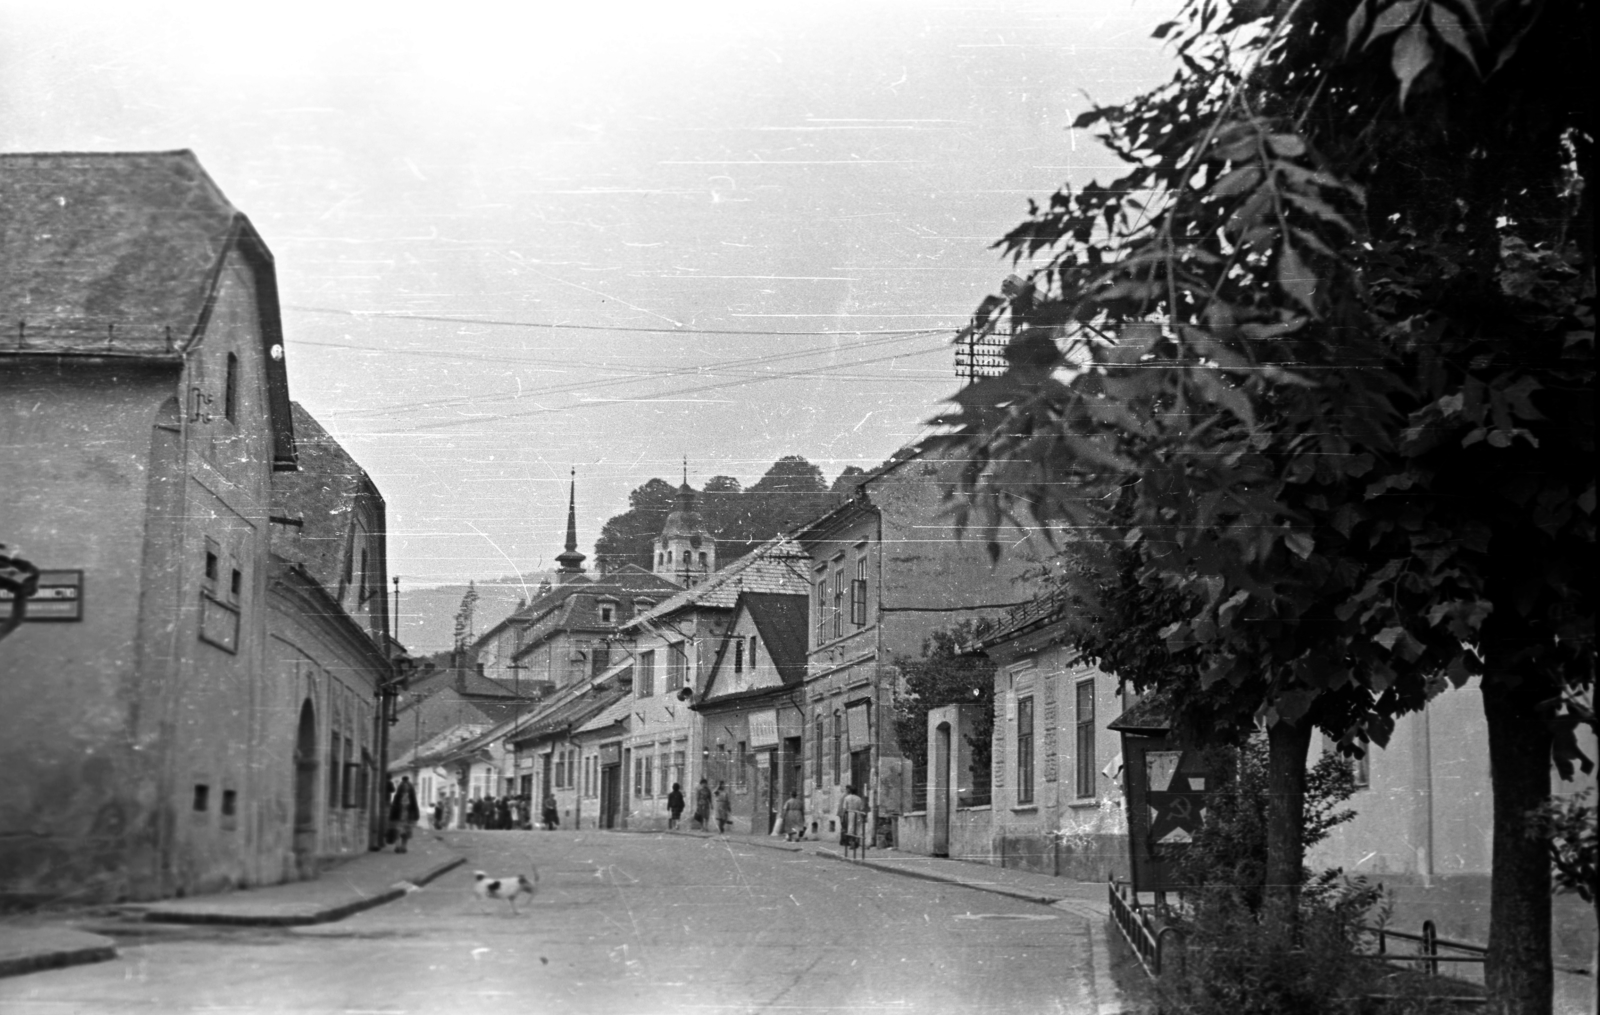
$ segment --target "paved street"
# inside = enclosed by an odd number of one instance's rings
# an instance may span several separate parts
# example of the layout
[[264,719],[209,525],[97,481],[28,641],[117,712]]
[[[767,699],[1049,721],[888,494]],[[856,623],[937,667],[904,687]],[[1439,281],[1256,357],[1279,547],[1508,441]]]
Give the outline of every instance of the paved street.
[[[137,926],[140,935],[120,934],[117,961],[0,980],[0,1009],[11,1015],[76,1012],[521,1012],[628,1013],[800,1011],[860,1012],[1095,1012],[1088,922],[1069,912],[956,886],[896,876],[816,856],[709,838],[624,833],[460,832],[445,837],[469,862],[403,899],[333,924],[288,930]],[[473,869],[513,875],[534,864],[541,874],[541,894],[515,918],[503,903],[481,904],[470,891]]]

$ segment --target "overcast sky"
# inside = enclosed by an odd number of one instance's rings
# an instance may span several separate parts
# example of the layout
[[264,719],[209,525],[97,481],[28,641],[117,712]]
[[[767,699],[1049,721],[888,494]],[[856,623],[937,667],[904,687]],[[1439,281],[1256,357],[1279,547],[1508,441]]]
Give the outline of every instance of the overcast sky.
[[1108,155],[1065,126],[1091,102],[1118,100],[1171,74],[1169,60],[1149,33],[1176,5],[1172,0],[1019,2],[672,3],[94,4],[0,0],[0,146],[9,151],[190,149],[276,254],[292,392],[370,472],[389,502],[391,571],[409,584],[467,580],[550,566],[563,538],[568,468],[577,467],[580,549],[589,554],[604,518],[625,509],[627,492],[653,476],[675,479],[686,455],[691,483],[724,473],[750,484],[779,455],[803,454],[831,478],[847,465],[872,466],[913,438],[955,383],[949,337],[1009,270],[988,246],[1065,180],[1107,179]]

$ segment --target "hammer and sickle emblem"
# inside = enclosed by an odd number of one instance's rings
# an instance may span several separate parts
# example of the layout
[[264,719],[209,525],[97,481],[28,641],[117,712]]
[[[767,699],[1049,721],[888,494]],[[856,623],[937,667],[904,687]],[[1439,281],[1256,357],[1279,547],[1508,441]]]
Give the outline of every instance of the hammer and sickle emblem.
[[1179,796],[1172,798],[1169,817],[1181,826],[1191,818],[1191,803],[1187,797]]

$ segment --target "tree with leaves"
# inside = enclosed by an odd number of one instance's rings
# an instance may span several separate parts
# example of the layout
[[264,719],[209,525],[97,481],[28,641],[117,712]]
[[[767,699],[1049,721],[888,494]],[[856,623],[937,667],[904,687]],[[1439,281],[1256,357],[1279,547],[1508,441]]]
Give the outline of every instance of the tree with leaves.
[[[958,491],[972,526],[1014,519],[1101,537],[1134,553],[1139,584],[1176,597],[1185,611],[1161,629],[1198,684],[1237,690],[1274,741],[1272,768],[1292,784],[1315,724],[1353,751],[1384,742],[1396,716],[1475,676],[1481,679],[1495,799],[1488,980],[1492,1011],[1540,1014],[1551,1010],[1550,865],[1542,843],[1528,835],[1530,807],[1547,797],[1552,761],[1564,775],[1581,763],[1569,703],[1593,682],[1594,587],[1593,92],[1594,37],[1588,4],[1466,0],[1254,0],[1226,9],[1213,0],[1189,0],[1178,19],[1160,27],[1182,63],[1166,86],[1080,118],[1129,168],[1118,180],[1057,193],[1000,243],[1029,276],[978,308],[973,332],[1010,331],[1007,373],[968,385],[942,419],[971,462]],[[1293,785],[1274,785],[1292,811]]]
[[612,571],[628,564],[634,564],[649,570],[653,567],[655,541],[661,533],[666,518],[675,504],[676,491],[672,485],[659,478],[653,478],[629,493],[629,510],[607,520],[595,545],[597,567],[602,571]]
[[903,691],[896,700],[893,721],[898,744],[917,772],[926,777],[928,770],[928,714],[932,709],[953,704],[974,706],[975,723],[967,735],[971,751],[972,787],[988,791],[992,748],[995,663],[987,657],[968,650],[994,627],[988,619],[975,619],[934,631],[924,643],[919,657],[899,657],[894,662],[901,676]]

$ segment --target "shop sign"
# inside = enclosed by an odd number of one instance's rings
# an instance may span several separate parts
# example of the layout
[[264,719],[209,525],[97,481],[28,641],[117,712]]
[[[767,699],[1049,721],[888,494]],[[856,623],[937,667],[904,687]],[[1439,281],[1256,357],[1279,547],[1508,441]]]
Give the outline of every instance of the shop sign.
[[778,743],[778,726],[776,709],[752,713],[748,716],[749,744],[752,749],[759,749],[776,747]]

